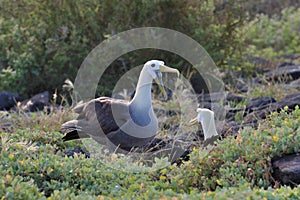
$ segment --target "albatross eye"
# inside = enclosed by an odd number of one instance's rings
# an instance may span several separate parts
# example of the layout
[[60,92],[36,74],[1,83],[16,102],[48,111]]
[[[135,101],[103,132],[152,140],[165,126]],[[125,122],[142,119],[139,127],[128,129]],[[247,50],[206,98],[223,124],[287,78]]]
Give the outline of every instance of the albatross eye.
[[152,66],[154,69],[155,65],[156,64],[151,64],[151,68]]

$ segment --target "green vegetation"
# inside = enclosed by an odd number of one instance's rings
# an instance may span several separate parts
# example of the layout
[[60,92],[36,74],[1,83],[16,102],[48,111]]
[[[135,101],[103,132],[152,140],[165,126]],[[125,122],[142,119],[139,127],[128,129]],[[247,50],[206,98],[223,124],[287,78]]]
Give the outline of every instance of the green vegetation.
[[298,26],[300,22],[300,8],[291,8],[282,10],[281,16],[276,15],[270,18],[265,15],[259,15],[245,28],[247,32],[246,40],[251,41],[251,45],[247,48],[252,52],[253,56],[262,57],[266,59],[273,59],[276,57],[285,55],[298,53],[300,50],[300,37],[299,35],[300,27]]
[[[299,51],[299,26],[299,9],[287,9],[281,12],[277,10],[286,6],[299,6],[299,3],[293,3],[274,1],[270,6],[267,0],[256,1],[236,0],[225,3],[218,0],[182,1],[159,0],[155,1],[127,1],[123,2],[107,0],[103,1],[98,0],[76,1],[46,1],[22,0],[18,1],[0,0],[0,89],[15,91],[25,98],[32,95],[45,90],[52,92],[57,88],[60,93],[63,82],[68,78],[74,81],[77,71],[83,60],[92,49],[105,39],[117,33],[139,27],[153,26],[173,29],[186,34],[194,39],[205,48],[219,67],[241,70],[247,73],[253,73],[255,66],[242,60],[246,56],[265,55],[272,60],[274,55]],[[124,55],[128,68],[135,66],[153,58],[163,58],[172,66],[183,66],[182,59],[167,52],[149,49],[138,52],[132,52]],[[99,94],[109,95],[115,80],[115,74],[123,74],[125,70],[120,68],[120,61],[115,61],[107,71],[104,80],[100,85]],[[274,16],[269,17],[263,14],[256,17],[256,13],[262,8],[269,12],[274,7]],[[277,30],[277,34],[273,34],[273,30]]]
[[1,132],[0,147],[0,178],[0,195],[6,199],[22,199],[27,197],[31,199],[60,199],[87,198],[94,199],[98,197],[123,198],[161,198],[166,197],[196,199],[203,196],[208,199],[223,197],[238,199],[246,195],[255,198],[281,198],[296,197],[300,192],[300,188],[281,187],[278,191],[278,183],[272,178],[270,164],[272,158],[286,154],[299,152],[300,144],[299,128],[300,110],[298,106],[291,113],[287,113],[287,109],[271,114],[268,119],[261,123],[257,130],[251,128],[243,130],[237,137],[230,136],[218,142],[216,146],[205,149],[195,149],[191,155],[191,160],[185,163],[180,167],[173,165],[159,169],[154,168],[148,172],[135,173],[144,166],[134,165],[128,165],[126,170],[116,170],[127,160],[116,155],[107,155],[106,160],[100,160],[92,157],[87,159],[82,154],[77,154],[73,157],[67,157],[62,154],[78,145],[84,147],[80,141],[62,143],[62,135],[58,132],[60,123],[71,118],[71,114],[65,111],[57,111],[48,115],[40,113],[30,116],[21,114],[12,116],[4,121],[13,124],[7,130]]
[[[87,54],[97,45],[114,34],[134,28],[150,26],[169,28],[187,34],[204,47],[225,75],[224,79],[229,83],[236,83],[234,75],[252,76],[266,69],[274,68],[283,62],[291,62],[290,54],[300,54],[300,1],[264,0],[251,1],[245,0],[233,0],[229,1],[215,0],[154,0],[131,1],[101,0],[38,1],[34,0],[0,0],[0,91],[5,90],[17,92],[24,98],[46,90],[53,94],[62,94],[62,86],[67,78],[74,82],[77,71]],[[216,146],[205,149],[195,148],[191,155],[191,159],[180,166],[172,165],[165,168],[158,168],[166,161],[159,158],[149,172],[141,172],[146,168],[138,163],[127,163],[126,158],[115,154],[102,156],[100,160],[94,157],[88,158],[76,153],[74,157],[64,157],[64,153],[77,147],[85,148],[82,141],[63,142],[59,131],[62,123],[75,117],[67,108],[51,112],[25,113],[21,111],[14,113],[0,112],[0,196],[4,199],[105,199],[105,197],[116,199],[287,199],[299,199],[300,193],[299,185],[292,188],[280,185],[272,176],[271,159],[288,153],[299,153],[300,143],[300,110],[298,106],[292,111],[285,109],[278,113],[272,113],[266,120],[260,121],[258,129],[246,128],[233,136],[229,136],[217,142]],[[123,55],[127,69],[121,68],[122,64],[117,60],[106,70],[104,78],[100,81],[97,95],[110,95],[115,82],[127,70],[150,59],[162,58],[171,66],[177,67],[189,79],[193,73],[188,63],[178,56],[164,51],[152,49],[144,49]],[[251,88],[247,95],[253,97],[271,96],[278,100],[289,94],[300,90],[295,88],[287,90],[283,85],[265,81],[263,86]],[[158,133],[163,137],[169,128],[179,120],[176,115],[159,121],[166,126]],[[248,100],[236,104],[233,101],[231,107],[244,108]],[[173,102],[164,102],[170,109],[177,110],[178,105]],[[242,121],[242,113],[235,116],[237,121]],[[299,65],[300,60],[296,58],[291,61]],[[55,99],[58,103],[65,100]],[[123,168],[127,170],[116,170]]]
[[298,90],[294,88],[285,88],[284,85],[276,83],[272,84],[269,84],[257,87],[252,88],[248,95],[250,98],[254,98],[267,96],[272,97],[277,101],[281,100],[285,96],[281,94],[284,94],[286,95],[291,94],[297,92]]
[[[248,25],[243,27],[240,31],[240,34],[244,36],[239,39],[243,39],[244,46],[242,52],[242,59],[237,59],[235,54],[233,57],[233,62],[238,62],[236,70],[237,69],[253,74],[257,70],[270,68],[274,68],[283,62],[289,62],[292,60],[287,56],[293,54],[298,54],[300,51],[299,33],[300,29],[300,8],[291,7],[284,9],[280,13],[270,16],[272,17],[263,14],[257,15]],[[299,59],[296,63],[300,63]]]

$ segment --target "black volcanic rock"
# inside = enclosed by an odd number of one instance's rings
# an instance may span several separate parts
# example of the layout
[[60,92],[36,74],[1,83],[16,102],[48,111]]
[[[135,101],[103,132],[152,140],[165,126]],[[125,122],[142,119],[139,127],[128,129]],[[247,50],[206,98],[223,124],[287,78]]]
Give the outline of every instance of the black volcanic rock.
[[0,94],[0,110],[8,110],[15,106],[17,101],[19,100],[19,95],[16,93],[11,92],[7,91],[1,91]]
[[289,155],[285,155],[281,157],[272,159],[272,167],[273,171],[272,175],[274,179],[280,182],[285,185],[296,186],[298,185],[296,184],[300,184],[300,155],[295,154],[291,154]]
[[254,98],[252,99],[247,103],[245,111],[248,112],[246,113],[252,112],[256,110],[260,110],[265,108],[271,104],[272,103],[276,102],[276,100],[274,98],[270,97],[260,97],[258,98]]
[[253,112],[247,115],[244,119],[244,121],[248,123],[251,122],[256,122],[260,119],[265,119],[267,115],[268,115],[272,112],[279,111],[285,107],[286,106],[290,109],[294,109],[296,105],[299,105],[300,107],[300,92],[292,94],[286,96],[286,97],[281,100],[277,102],[271,103],[268,104],[263,107],[260,107],[261,109],[254,110]]
[[296,80],[300,78],[300,65],[295,65],[289,64],[283,65],[283,64],[279,66],[279,67],[272,71],[265,73],[265,76],[268,81],[272,80],[279,81],[289,82],[293,80]]
[[45,92],[38,94],[34,96],[27,100],[24,100],[21,104],[22,109],[26,111],[33,112],[40,111],[44,109],[45,107],[50,106],[49,97],[49,93],[50,92],[46,91]]

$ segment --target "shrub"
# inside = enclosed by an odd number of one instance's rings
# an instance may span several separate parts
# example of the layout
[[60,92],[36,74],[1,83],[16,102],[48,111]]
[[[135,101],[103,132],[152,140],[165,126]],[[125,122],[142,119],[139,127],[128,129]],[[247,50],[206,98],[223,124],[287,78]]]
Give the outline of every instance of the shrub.
[[[3,0],[0,4],[1,9],[0,18],[0,59],[1,79],[0,89],[12,90],[19,92],[21,96],[34,94],[46,90],[54,91],[54,89],[61,89],[64,80],[68,78],[74,80],[77,70],[89,51],[106,38],[119,32],[138,27],[153,26],[168,28],[182,32],[196,39],[211,55],[218,64],[222,64],[239,46],[239,37],[235,32],[243,23],[245,16],[238,1],[233,1],[225,6],[216,8],[222,1],[205,0],[191,1],[171,1],[167,0],[149,1],[125,1],[121,3],[115,0],[111,1],[90,0],[86,1],[47,1],[43,2],[30,0],[13,1]],[[155,50],[149,50],[137,55],[136,53],[125,55],[126,64],[133,66],[144,63],[146,59],[161,58],[177,66],[182,60],[168,53]],[[121,68],[118,60],[110,65],[115,69],[107,72],[107,79],[110,83],[115,74],[121,74],[125,72]],[[107,88],[101,88],[100,93],[107,92]],[[8,68],[12,69],[9,71],[2,71]]]
[[[258,54],[255,56],[262,56],[266,58],[272,58],[276,55],[292,54],[300,52],[300,46],[299,42],[300,38],[299,34],[300,28],[300,8],[296,9],[292,8],[282,10],[282,17],[276,16],[270,17],[263,15],[258,15],[256,19],[246,28],[248,33],[246,38],[249,43],[261,51],[253,50]],[[269,48],[273,48],[271,52],[269,52]]]
[[255,74],[260,71],[266,70],[266,68],[273,68],[285,61],[291,63],[291,59],[284,59],[285,55],[296,54],[300,51],[300,38],[299,34],[300,28],[300,8],[291,7],[282,10],[280,15],[272,15],[270,16],[262,14],[257,15],[250,23],[241,28],[239,32],[243,39],[242,56],[238,54],[233,55],[230,60],[230,67],[245,72],[244,75],[250,75]]

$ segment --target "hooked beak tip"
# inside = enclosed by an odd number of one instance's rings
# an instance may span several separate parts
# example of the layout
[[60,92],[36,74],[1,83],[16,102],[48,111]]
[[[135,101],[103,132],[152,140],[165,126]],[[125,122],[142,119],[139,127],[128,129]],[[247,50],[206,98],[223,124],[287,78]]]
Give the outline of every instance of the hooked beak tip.
[[191,126],[195,125],[199,123],[197,117],[195,118],[191,120],[190,119],[189,126]]
[[165,65],[160,65],[160,70],[161,72],[165,72],[176,73],[179,78],[180,74],[179,70],[169,67]]
[[157,78],[154,79],[159,88],[163,95],[165,100],[169,99],[168,98],[168,96],[161,81]]

